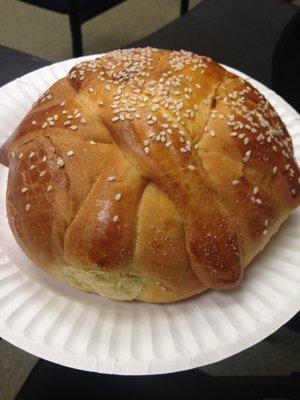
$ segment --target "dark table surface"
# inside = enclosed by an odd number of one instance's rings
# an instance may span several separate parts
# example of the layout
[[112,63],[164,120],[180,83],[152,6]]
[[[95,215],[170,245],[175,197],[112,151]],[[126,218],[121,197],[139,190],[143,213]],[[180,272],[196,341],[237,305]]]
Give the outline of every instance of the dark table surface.
[[5,84],[14,79],[32,71],[50,64],[50,62],[39,58],[16,50],[0,45],[0,86]]

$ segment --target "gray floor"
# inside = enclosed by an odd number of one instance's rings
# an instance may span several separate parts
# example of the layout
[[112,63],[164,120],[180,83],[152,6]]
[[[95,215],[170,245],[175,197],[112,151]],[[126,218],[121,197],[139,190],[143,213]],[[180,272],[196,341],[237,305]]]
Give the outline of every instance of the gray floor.
[[[71,57],[71,43],[67,17],[52,13],[20,2],[16,0],[0,0],[0,43],[41,57],[49,60],[55,61]],[[180,0],[128,0],[127,2],[85,24],[83,29],[85,53],[89,54],[103,52],[129,43],[146,35],[178,17]],[[300,371],[300,335],[285,328],[281,328],[270,340],[264,341],[253,347],[235,356],[204,368],[203,370],[214,375],[225,375],[288,374],[293,371]],[[31,370],[37,359],[33,356],[1,340],[0,345],[0,400],[13,400],[16,394]],[[191,7],[200,2],[202,0],[192,0]],[[300,0],[295,0],[300,4]]]
[[2,339],[0,342],[0,400],[13,400],[36,362],[37,358],[19,349],[8,343]]

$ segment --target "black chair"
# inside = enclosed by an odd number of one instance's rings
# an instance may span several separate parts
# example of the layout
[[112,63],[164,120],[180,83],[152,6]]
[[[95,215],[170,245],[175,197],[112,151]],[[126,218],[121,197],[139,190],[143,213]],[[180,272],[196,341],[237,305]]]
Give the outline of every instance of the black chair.
[[20,0],[20,1],[63,14],[68,14],[69,18],[72,38],[73,52],[73,56],[76,57],[81,56],[83,52],[82,38],[81,25],[85,22],[115,6],[125,1],[126,0],[54,0]]
[[[85,22],[100,14],[125,1],[126,0],[20,0],[20,1],[53,11],[63,14],[68,14],[69,18],[72,38],[73,52],[73,56],[76,57],[82,56],[83,50],[81,25]],[[187,11],[189,6],[189,0],[181,0],[181,15]]]

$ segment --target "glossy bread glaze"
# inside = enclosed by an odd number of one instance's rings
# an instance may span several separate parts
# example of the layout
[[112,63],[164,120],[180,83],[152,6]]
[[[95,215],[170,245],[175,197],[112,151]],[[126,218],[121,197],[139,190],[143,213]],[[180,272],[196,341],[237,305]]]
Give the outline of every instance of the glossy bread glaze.
[[153,302],[171,302],[194,295],[208,288],[223,290],[236,286],[241,279],[243,269],[264,246],[282,222],[299,203],[299,170],[293,156],[292,143],[285,126],[265,98],[250,85],[208,58],[183,51],[177,52],[147,48],[114,51],[99,59],[82,63],[72,69],[67,77],[57,82],[41,98],[1,149],[1,161],[10,167],[7,197],[8,216],[14,234],[20,245],[30,258],[47,271],[74,286],[112,298],[124,300],[136,299]]

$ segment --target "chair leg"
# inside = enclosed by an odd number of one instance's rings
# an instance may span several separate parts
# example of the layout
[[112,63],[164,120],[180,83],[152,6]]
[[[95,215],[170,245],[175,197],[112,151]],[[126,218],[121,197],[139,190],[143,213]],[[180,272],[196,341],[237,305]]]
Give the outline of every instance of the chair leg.
[[181,16],[188,11],[189,7],[189,0],[181,0],[181,7],[180,14]]
[[76,7],[76,1],[69,0],[68,3],[68,11],[72,38],[73,56],[75,57],[79,57],[83,55],[82,34],[81,29],[81,25],[78,13]]

